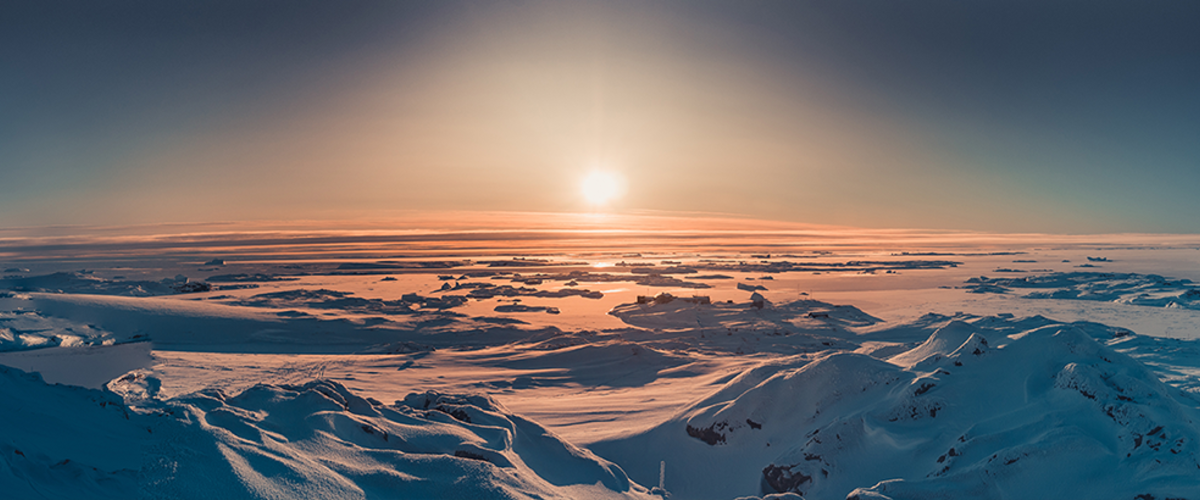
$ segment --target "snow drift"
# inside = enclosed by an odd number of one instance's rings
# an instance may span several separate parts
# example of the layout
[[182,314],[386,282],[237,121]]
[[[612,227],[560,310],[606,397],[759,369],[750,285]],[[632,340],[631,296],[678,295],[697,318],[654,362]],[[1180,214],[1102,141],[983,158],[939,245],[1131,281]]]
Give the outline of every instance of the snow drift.
[[[109,384],[112,392],[46,384],[36,375],[0,366],[0,395],[7,403],[0,415],[0,427],[24,429],[22,433],[8,434],[0,446],[0,481],[14,498],[647,498],[646,489],[632,483],[618,466],[563,441],[540,425],[513,414],[486,396],[415,393],[390,405],[360,397],[335,382],[320,380],[301,385],[259,385],[232,396],[213,389],[164,401],[156,399],[157,381],[136,372]],[[138,403],[131,408],[113,390]]]
[[593,444],[594,451],[625,466],[636,480],[647,481],[657,461],[666,461],[666,488],[680,498],[730,498],[756,491],[759,495],[791,492],[810,498],[1133,498],[1138,495],[1184,498],[1200,490],[1200,434],[1194,402],[1163,382],[1143,364],[1098,342],[1094,337],[1109,337],[1111,329],[1092,324],[1047,324],[1013,332],[1012,323],[1042,323],[1046,321],[1006,321],[947,322],[920,345],[884,360],[848,352],[822,353],[770,361],[733,378],[711,395],[680,411],[674,418],[649,431]]

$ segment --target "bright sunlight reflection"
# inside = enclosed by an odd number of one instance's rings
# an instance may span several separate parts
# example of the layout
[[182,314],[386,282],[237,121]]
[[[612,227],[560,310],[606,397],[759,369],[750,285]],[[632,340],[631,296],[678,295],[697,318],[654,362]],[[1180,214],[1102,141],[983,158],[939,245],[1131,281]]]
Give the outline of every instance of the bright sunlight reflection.
[[584,177],[581,183],[581,191],[588,204],[595,206],[603,206],[619,198],[623,190],[622,179],[616,174],[610,171],[594,170]]

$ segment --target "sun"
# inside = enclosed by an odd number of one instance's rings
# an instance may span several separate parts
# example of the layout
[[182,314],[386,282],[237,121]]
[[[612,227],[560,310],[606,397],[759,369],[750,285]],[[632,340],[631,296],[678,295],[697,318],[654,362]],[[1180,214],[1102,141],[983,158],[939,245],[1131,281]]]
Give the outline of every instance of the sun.
[[593,170],[582,179],[581,186],[581,191],[586,202],[593,206],[604,206],[617,199],[623,194],[624,187],[622,178],[614,172],[601,170]]

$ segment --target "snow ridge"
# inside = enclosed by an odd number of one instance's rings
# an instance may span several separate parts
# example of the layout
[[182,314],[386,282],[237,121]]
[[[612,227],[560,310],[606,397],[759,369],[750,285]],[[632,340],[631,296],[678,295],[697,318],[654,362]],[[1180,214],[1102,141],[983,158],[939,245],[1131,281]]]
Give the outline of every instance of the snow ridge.
[[487,396],[428,393],[413,394],[390,405],[360,397],[335,381],[317,380],[301,385],[258,385],[231,396],[212,389],[163,401],[154,398],[155,383],[144,376],[128,376],[110,384],[114,390],[138,395],[136,407],[129,407],[113,392],[46,384],[37,376],[0,366],[0,394],[11,406],[0,414],[0,425],[25,429],[0,443],[0,483],[16,487],[5,493],[24,498],[649,498],[647,490],[631,481],[618,466],[563,441],[538,424],[511,413]]
[[[665,485],[673,494],[688,498],[730,498],[756,490],[762,495],[792,493],[809,498],[907,499],[928,498],[1133,498],[1141,494],[1159,498],[1186,498],[1200,490],[1200,430],[1196,406],[1140,362],[1097,341],[1094,337],[1111,331],[1098,325],[1054,323],[1043,318],[948,320],[923,342],[884,361],[858,354],[842,353],[792,357],[791,364],[767,363],[727,382],[727,386],[660,426],[636,435],[595,443],[591,448],[640,475],[653,460],[666,460],[668,476],[689,478]],[[632,457],[635,443],[680,451],[669,456]],[[900,338],[912,336],[906,325],[896,329]]]

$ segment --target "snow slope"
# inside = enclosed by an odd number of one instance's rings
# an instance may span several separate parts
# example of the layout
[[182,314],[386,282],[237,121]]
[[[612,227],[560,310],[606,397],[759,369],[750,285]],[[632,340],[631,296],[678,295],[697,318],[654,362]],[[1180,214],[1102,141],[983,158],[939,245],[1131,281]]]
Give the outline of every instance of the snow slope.
[[128,297],[97,295],[28,293],[5,299],[8,305],[23,308],[45,317],[63,319],[109,333],[117,339],[148,338],[160,349],[229,352],[262,352],[285,353],[310,352],[358,352],[374,346],[405,341],[411,341],[441,345],[462,345],[503,343],[527,337],[532,329],[523,329],[442,311],[389,317],[347,315],[317,316],[292,310],[236,306],[200,301],[190,301],[153,297]]
[[158,381],[134,374],[111,382],[110,388],[139,403],[131,408],[114,392],[46,384],[37,376],[0,366],[0,395],[7,403],[0,415],[0,429],[21,428],[21,433],[6,433],[0,448],[0,481],[8,498],[385,498],[648,498],[647,491],[629,480],[618,466],[563,441],[539,425],[513,414],[488,397],[421,393],[389,405],[360,397],[335,382],[318,380],[297,386],[258,385],[232,396],[215,389],[163,401],[154,398]]
[[[1200,428],[1195,400],[1163,382],[1146,366],[1098,341],[1112,339],[1114,331],[1101,325],[1049,323],[1016,331],[1013,324],[1030,321],[984,318],[971,323],[956,321],[942,325],[923,343],[885,360],[854,353],[836,352],[774,360],[740,374],[706,398],[689,405],[658,428],[591,445],[597,453],[624,465],[636,480],[646,481],[654,463],[666,461],[666,489],[683,498],[730,498],[749,493],[795,492],[809,498],[1020,498],[1130,498],[1143,494],[1184,498],[1200,490]],[[901,327],[899,338],[912,335]]]

